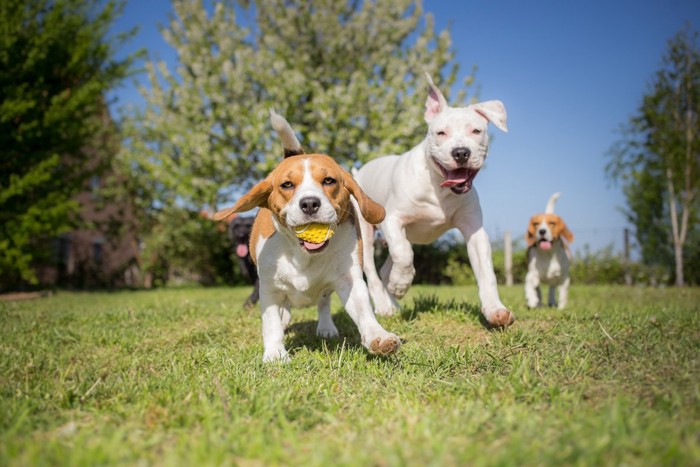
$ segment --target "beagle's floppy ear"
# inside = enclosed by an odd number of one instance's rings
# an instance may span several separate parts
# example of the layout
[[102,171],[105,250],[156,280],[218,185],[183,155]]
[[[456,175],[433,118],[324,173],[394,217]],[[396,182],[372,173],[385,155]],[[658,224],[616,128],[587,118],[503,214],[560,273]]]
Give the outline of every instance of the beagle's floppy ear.
[[507,115],[505,107],[501,101],[497,100],[491,100],[471,105],[475,111],[481,115],[501,130],[508,133],[507,122]]
[[528,230],[526,234],[525,240],[526,240],[527,247],[531,247],[534,246],[536,239],[535,225],[536,223],[535,217],[532,217],[528,225]]
[[386,213],[384,207],[374,201],[368,196],[364,192],[359,186],[350,173],[342,169],[344,185],[357,201],[360,209],[361,214],[365,220],[371,224],[378,224],[383,221]]
[[217,221],[226,219],[236,212],[243,212],[248,211],[256,207],[268,208],[268,199],[272,191],[272,183],[270,178],[268,177],[256,185],[247,193],[238,200],[233,207],[222,210],[215,213],[214,218]]
[[560,220],[562,227],[562,229],[560,235],[565,239],[566,239],[569,244],[573,242],[574,238],[574,236],[572,232],[571,232],[563,221],[564,220]]

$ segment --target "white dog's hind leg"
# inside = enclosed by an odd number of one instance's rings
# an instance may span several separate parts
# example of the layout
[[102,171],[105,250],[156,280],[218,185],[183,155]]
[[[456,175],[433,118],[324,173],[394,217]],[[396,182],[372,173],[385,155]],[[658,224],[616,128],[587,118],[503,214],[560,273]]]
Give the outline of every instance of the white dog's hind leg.
[[318,304],[318,316],[317,335],[326,338],[336,338],[340,335],[332,319],[330,309],[331,291],[327,291],[322,296]]
[[415,274],[415,270],[413,264],[413,252],[412,247],[406,236],[405,229],[401,221],[395,218],[386,218],[382,224],[382,230],[387,240],[389,247],[389,251],[392,262],[388,278],[387,290],[397,298],[399,299],[403,297],[411,286]]
[[386,316],[394,315],[398,309],[398,306],[394,306],[392,299],[385,287],[377,272],[374,256],[374,227],[362,219],[360,222],[363,247],[363,270],[366,277],[370,296],[374,306],[374,312],[379,315]]
[[500,300],[497,288],[497,282],[493,266],[490,242],[487,234],[482,226],[472,232],[467,228],[460,228],[466,241],[469,259],[477,281],[480,299],[482,307],[482,312],[489,323],[495,327],[505,327],[513,323],[515,319],[513,315]]

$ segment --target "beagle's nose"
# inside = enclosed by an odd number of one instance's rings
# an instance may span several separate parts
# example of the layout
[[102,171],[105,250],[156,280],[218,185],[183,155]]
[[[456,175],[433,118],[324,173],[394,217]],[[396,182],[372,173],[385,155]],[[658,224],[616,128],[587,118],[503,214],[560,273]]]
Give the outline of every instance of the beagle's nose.
[[546,231],[546,229],[542,228],[540,229],[538,230],[540,231],[538,231],[540,235],[545,235]]
[[302,198],[299,202],[299,205],[303,213],[307,215],[311,215],[317,212],[321,205],[321,201],[319,198],[311,196]]
[[458,164],[462,164],[466,162],[469,157],[470,157],[471,153],[470,149],[466,147],[457,147],[451,150],[451,154],[453,158]]

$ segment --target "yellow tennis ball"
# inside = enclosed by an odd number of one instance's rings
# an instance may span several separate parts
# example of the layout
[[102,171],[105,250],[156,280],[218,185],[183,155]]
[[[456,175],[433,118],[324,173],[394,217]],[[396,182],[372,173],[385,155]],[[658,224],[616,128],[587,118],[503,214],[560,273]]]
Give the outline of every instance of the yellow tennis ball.
[[311,223],[310,224],[299,226],[295,228],[295,233],[297,237],[305,241],[318,244],[324,242],[329,239],[334,235],[334,231],[329,224]]

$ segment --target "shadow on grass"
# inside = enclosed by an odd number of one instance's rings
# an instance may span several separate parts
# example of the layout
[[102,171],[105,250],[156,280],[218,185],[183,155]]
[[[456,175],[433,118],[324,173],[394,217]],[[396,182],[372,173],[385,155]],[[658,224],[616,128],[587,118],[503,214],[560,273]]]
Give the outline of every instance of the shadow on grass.
[[308,320],[297,322],[292,322],[286,331],[287,338],[286,341],[288,350],[292,351],[296,349],[305,348],[314,351],[320,351],[325,348],[333,352],[340,351],[341,347],[352,349],[364,349],[359,333],[355,324],[344,309],[332,315],[333,320],[340,334],[339,338],[324,338],[316,335],[317,320]]
[[425,295],[421,294],[413,298],[413,303],[409,306],[404,305],[401,309],[400,316],[404,321],[411,321],[416,319],[420,313],[430,313],[450,311],[455,311],[464,313],[468,316],[477,319],[484,328],[491,330],[500,329],[494,328],[486,319],[478,306],[463,300],[458,300],[453,298],[444,300],[439,298],[436,294]]

